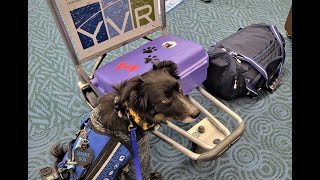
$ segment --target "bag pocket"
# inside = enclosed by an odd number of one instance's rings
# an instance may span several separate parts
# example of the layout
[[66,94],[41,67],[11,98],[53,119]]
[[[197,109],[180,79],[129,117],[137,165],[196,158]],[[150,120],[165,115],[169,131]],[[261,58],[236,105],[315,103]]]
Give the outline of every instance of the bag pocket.
[[236,87],[238,86],[237,77],[238,76],[236,66],[233,61],[227,53],[223,51],[221,53],[218,49],[219,52],[215,53],[211,53],[211,55],[209,59],[211,64],[208,68],[208,72],[210,75],[203,83],[203,84],[211,94],[213,94],[218,97],[220,97],[226,99],[230,99],[236,96],[237,96],[237,88],[234,89],[234,85]]

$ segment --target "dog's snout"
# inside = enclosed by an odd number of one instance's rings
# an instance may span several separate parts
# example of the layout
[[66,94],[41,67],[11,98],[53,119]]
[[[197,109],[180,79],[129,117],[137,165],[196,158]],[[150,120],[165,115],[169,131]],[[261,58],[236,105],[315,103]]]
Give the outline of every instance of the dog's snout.
[[192,103],[186,96],[180,95],[182,96],[178,96],[178,97],[180,101],[182,106],[181,106],[184,110],[184,111],[188,117],[184,120],[182,121],[187,123],[191,122],[200,115],[200,110],[194,105]]

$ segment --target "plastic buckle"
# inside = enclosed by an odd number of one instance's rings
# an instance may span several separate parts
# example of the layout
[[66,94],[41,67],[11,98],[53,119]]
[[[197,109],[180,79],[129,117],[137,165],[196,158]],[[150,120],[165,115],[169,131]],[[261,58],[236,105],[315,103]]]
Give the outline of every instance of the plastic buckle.
[[276,90],[279,85],[283,77],[281,76],[277,77],[271,84],[270,86],[269,84],[269,88],[271,91],[272,92],[276,91],[275,90],[275,88]]
[[59,179],[59,176],[55,167],[46,167],[42,169],[41,168],[40,173],[42,180],[55,180]]
[[131,121],[130,122],[130,126],[129,124],[128,128],[129,133],[133,127],[134,129],[134,127]]

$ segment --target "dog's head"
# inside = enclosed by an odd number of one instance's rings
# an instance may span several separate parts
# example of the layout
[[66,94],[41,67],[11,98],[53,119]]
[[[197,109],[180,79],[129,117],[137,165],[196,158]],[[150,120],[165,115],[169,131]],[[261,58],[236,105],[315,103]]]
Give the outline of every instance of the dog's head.
[[184,97],[179,81],[179,77],[177,73],[177,67],[175,63],[171,61],[160,61],[160,62],[153,64],[153,69],[140,76],[137,76],[123,83],[119,86],[115,88],[119,93],[122,104],[126,102],[128,107],[133,109],[140,117],[141,119],[145,119],[149,123],[157,124],[161,122],[176,120],[188,123],[192,122],[199,114],[200,112],[190,101],[185,95]]

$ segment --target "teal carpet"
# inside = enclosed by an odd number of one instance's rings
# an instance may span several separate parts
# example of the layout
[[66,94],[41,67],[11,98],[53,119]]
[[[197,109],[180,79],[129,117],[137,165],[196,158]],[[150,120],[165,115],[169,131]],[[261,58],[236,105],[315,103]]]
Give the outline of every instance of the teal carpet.
[[[192,40],[204,46],[206,50],[213,44],[233,33],[241,27],[260,22],[276,25],[286,41],[286,58],[284,66],[284,79],[282,85],[273,93],[263,92],[258,99],[242,98],[224,103],[241,116],[246,123],[246,129],[240,140],[220,157],[214,161],[201,163],[195,162],[154,136],[151,139],[151,168],[156,171],[160,171],[166,180],[187,179],[217,179],[221,180],[230,179],[244,180],[249,179],[292,179],[292,41],[286,35],[284,25],[292,2],[288,0],[213,0],[209,3],[199,0],[187,0],[167,13],[167,23],[169,33],[183,38]],[[80,95],[77,85],[78,77],[71,61],[68,56],[67,51],[45,0],[28,0],[28,176],[29,180],[40,179],[39,169],[53,164],[53,160],[48,151],[50,146],[54,143],[60,141],[66,142],[70,140],[78,129],[81,118],[90,110]],[[190,95],[203,105],[229,128],[233,128],[235,125],[230,118],[196,91],[192,91]],[[138,40],[119,49],[109,54],[105,63],[147,42],[146,40]],[[163,132],[186,146],[191,147],[190,142],[177,138],[176,133],[164,127]],[[160,33],[154,33],[150,37],[157,37]],[[90,67],[93,63],[87,63],[85,67]],[[180,125],[186,129],[191,125]]]

